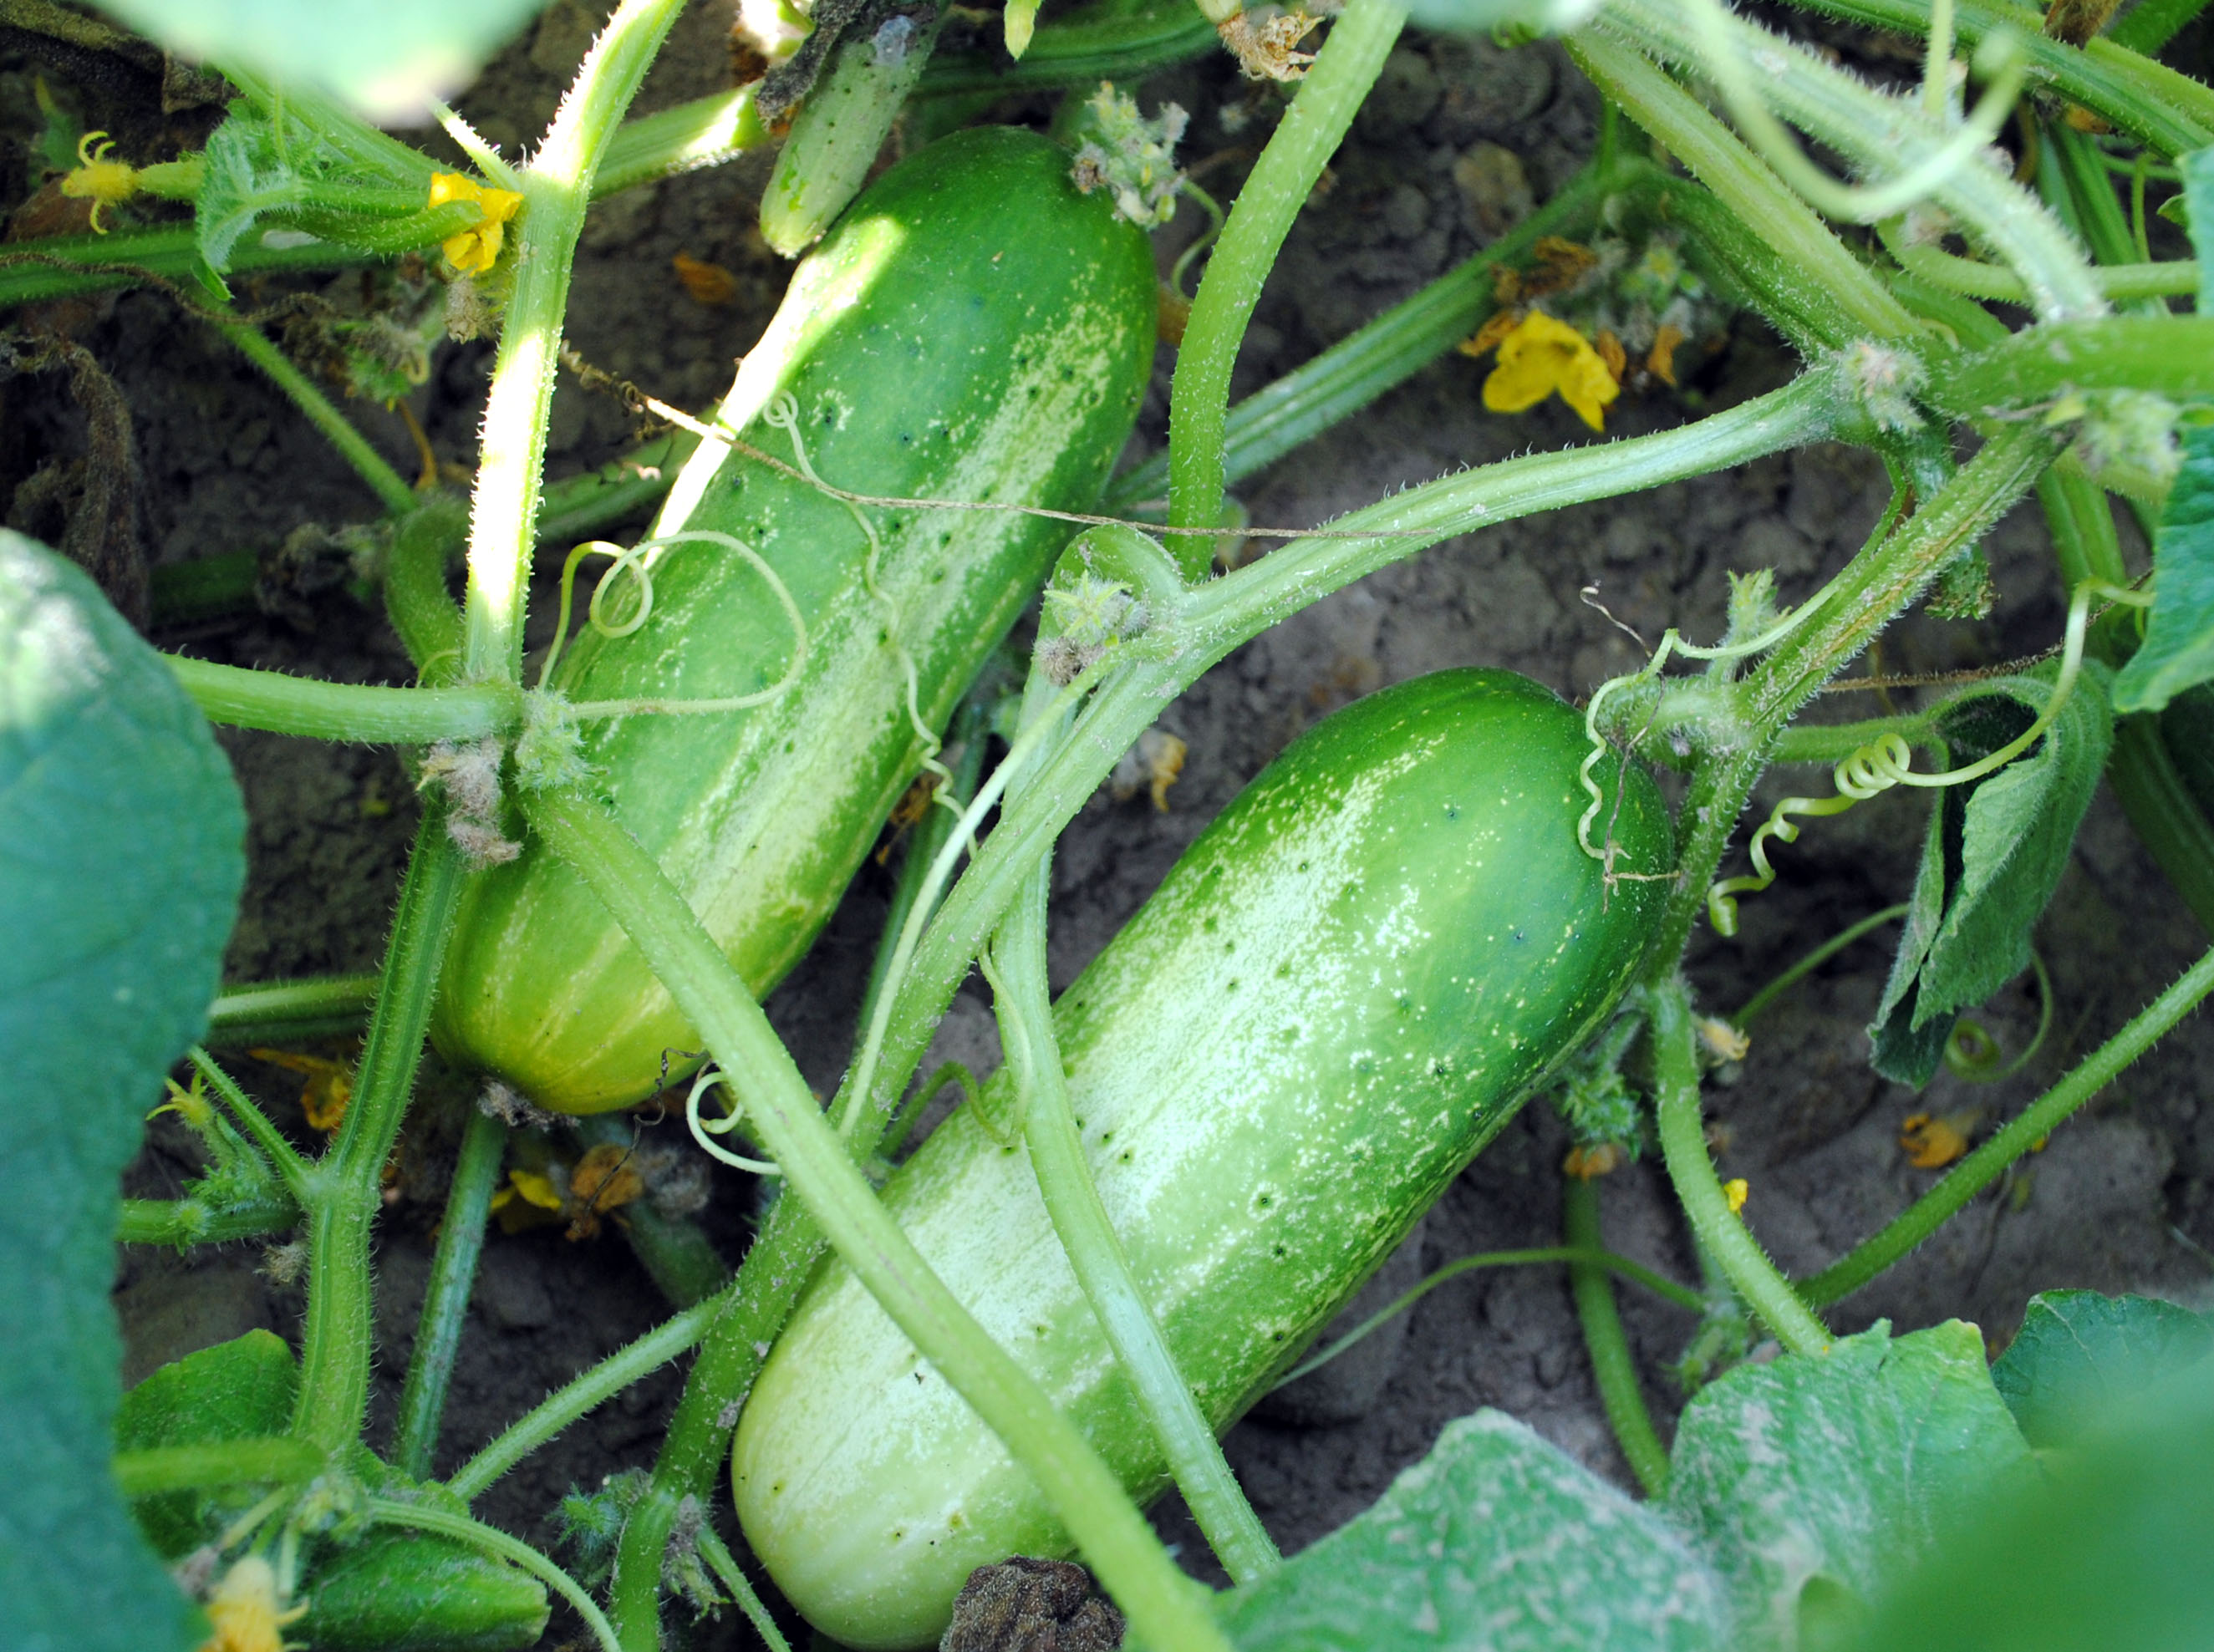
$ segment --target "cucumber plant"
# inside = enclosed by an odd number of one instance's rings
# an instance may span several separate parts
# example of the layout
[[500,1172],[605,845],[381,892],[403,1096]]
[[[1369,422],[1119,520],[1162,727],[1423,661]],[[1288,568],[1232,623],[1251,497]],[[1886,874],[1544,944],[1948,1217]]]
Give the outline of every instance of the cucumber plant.
[[[1078,1551],[1156,1647],[1461,1643],[1884,1646],[2122,1620],[2147,1643],[2205,1637],[2177,1534],[2203,1529],[2210,1388],[2199,1320],[2148,1303],[2045,1298],[1998,1368],[1959,1325],[1832,1338],[1822,1313],[1920,1244],[2214,991],[2213,953],[1923,1197],[1820,1273],[1789,1278],[1717,1178],[1702,1116],[1703,1058],[1735,1034],[1700,1015],[1679,965],[1693,932],[1789,874],[1769,849],[1881,790],[1933,793],[1920,875],[1873,1039],[1879,1070],[1923,1082],[1953,1047],[1962,1015],[2030,961],[2028,936],[2102,773],[2180,898],[2214,928],[2201,727],[2214,656],[2214,92],[2156,61],[2193,0],[2058,9],[2045,20],[1992,0],[1818,0],[1819,9],[1919,38],[1917,88],[1888,93],[1716,0],[1428,0],[1422,27],[1561,32],[1606,115],[1586,169],[1516,233],[1235,408],[1231,374],[1291,223],[1375,88],[1407,11],[1350,0],[1300,49],[1313,19],[1100,0],[1064,17],[1011,4],[1012,67],[953,42],[937,17],[829,3],[803,23],[822,76],[768,205],[771,241],[795,249],[827,229],[780,320],[694,442],[652,533],[625,549],[590,601],[592,625],[534,683],[522,623],[541,533],[582,538],[651,491],[542,480],[571,267],[595,195],[774,141],[798,70],[625,124],[679,0],[621,0],[527,165],[513,166],[437,100],[428,81],[512,8],[272,18],[242,0],[131,8],[155,39],[206,56],[237,90],[199,153],[133,167],[86,135],[62,194],[96,207],[91,234],[9,243],[0,302],[152,280],[264,369],[363,476],[386,508],[383,596],[420,680],[372,689],[152,655],[78,574],[20,537],[0,543],[9,836],[47,875],[0,884],[19,989],[0,1013],[24,1134],[64,1150],[5,1228],[12,1297],[10,1503],[1,1564],[28,1644],[525,1646],[559,1600],[601,1646],[657,1646],[671,1596],[783,1636],[724,1533],[720,1470],[734,1430],[740,1524],[792,1605],[857,1645],[924,1643],[963,1573],[1019,1547]],[[1785,607],[1773,570],[1737,578],[1725,636],[1672,631],[1580,715],[1497,676],[1434,679],[1385,691],[1316,730],[1206,835],[1148,908],[1055,1008],[1044,976],[1055,838],[1164,704],[1235,648],[1366,573],[1503,521],[1626,495],[1815,442],[1852,442],[1891,477],[1892,506],[1828,583]],[[1611,1423],[1647,1499],[1598,1483],[1508,1418],[1459,1423],[1369,1515],[1284,1562],[1212,1437],[1315,1330],[1506,1113],[1541,1087],[1557,1091],[1591,1169],[1654,1141],[1726,1318],[1757,1321],[1783,1352],[1711,1383],[1663,1447],[1639,1390],[1597,1245],[1596,1186],[1572,1182],[1562,1249]],[[427,1476],[480,1234],[518,1107],[586,1113],[642,1099],[689,1064],[688,1114],[701,1145],[784,1189],[728,1282],[570,1382],[443,1481]],[[327,1151],[303,1153],[189,1044],[235,895],[239,814],[201,718],[421,749],[427,803],[375,983],[247,985],[213,1013],[234,1026],[366,1018],[351,1101]],[[1225,491],[1464,341],[1495,354],[1487,405],[1561,395],[1598,425],[1640,353],[1664,382],[1691,312],[1711,292],[1757,308],[1795,346],[1801,369],[1783,388],[1605,447],[1531,452],[1393,495],[1312,528],[1255,529]],[[451,324],[499,341],[467,519],[398,478],[254,320],[231,304],[229,278],[435,257]],[[186,1244],[297,1231],[309,1286],[297,1359],[265,1336],[179,1362],[122,1399],[98,1301],[114,1176],[163,1066],[211,1168],[185,1198],[131,1204],[124,1240]],[[1165,452],[1109,480],[1145,375],[1155,302],[1129,200],[1157,222],[1177,196],[1165,115],[1151,120],[1098,88],[1201,49],[1292,82],[1185,312]],[[1989,603],[1981,536],[2036,496],[2068,615],[2053,659],[1864,724],[1806,721],[1812,698],[1915,604],[1972,616]],[[468,1128],[388,1462],[364,1446],[380,1178],[405,1122],[426,1038],[499,1082]],[[890,807],[923,767],[941,803],[917,834],[853,1061],[824,1107],[757,1004],[806,945]],[[591,1588],[469,1506],[523,1457],[647,1371],[694,1350],[684,1394],[651,1467],[590,1498],[578,1517],[607,1559]],[[1007,1068],[878,1191],[932,1031],[972,966],[993,987]],[[1062,86],[1100,112],[1074,154],[989,126],[921,148],[849,204],[870,141],[988,113],[974,100]],[[972,679],[1052,565],[1004,758],[988,773]],[[1212,1600],[1177,1570],[1136,1500],[1172,1478],[1238,1587]],[[443,123],[475,175],[450,172],[365,119],[397,100]],[[1731,861],[1755,785],[1773,765],[1829,770],[1746,834],[1747,874]],[[156,795],[170,831],[119,842],[89,798]],[[2010,121],[2035,146],[2034,188],[1986,162]],[[89,928],[58,890],[103,878],[111,922]],[[405,381],[420,355],[383,338],[362,381]],[[28,1120],[67,1082],[98,1105],[65,1125]],[[2056,1492],[2031,1490],[2033,1448],[2070,1454]],[[2153,531],[2134,576],[2109,501]],[[140,196],[188,204],[190,223],[128,221]],[[1644,767],[1681,775],[1673,833]],[[1279,542],[1215,575],[1232,532]]]

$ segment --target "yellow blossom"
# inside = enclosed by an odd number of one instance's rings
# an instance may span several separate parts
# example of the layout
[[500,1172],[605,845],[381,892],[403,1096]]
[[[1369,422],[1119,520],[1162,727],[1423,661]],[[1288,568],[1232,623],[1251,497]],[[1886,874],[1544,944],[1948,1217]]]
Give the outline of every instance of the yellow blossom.
[[266,1048],[249,1049],[250,1057],[304,1076],[307,1080],[298,1100],[306,1121],[311,1127],[327,1135],[336,1131],[342,1122],[351,1098],[353,1071],[348,1064],[317,1056]]
[[77,151],[80,166],[63,177],[59,186],[64,196],[93,200],[90,224],[96,234],[108,233],[101,218],[101,208],[127,201],[136,192],[136,170],[125,162],[107,159],[115,146],[105,131],[91,131],[81,139]]
[[1731,1180],[1722,1184],[1722,1190],[1733,1214],[1741,1212],[1749,1194],[1749,1184],[1744,1178]]
[[1532,310],[1498,343],[1498,363],[1483,386],[1484,406],[1495,412],[1510,413],[1526,411],[1557,392],[1593,430],[1603,430],[1603,409],[1618,396],[1619,385],[1590,342],[1573,328],[1543,312]]
[[246,1555],[232,1565],[205,1607],[215,1633],[201,1645],[199,1652],[283,1652],[284,1648],[303,1644],[284,1641],[281,1630],[306,1614],[305,1604],[282,1609],[276,1573],[267,1560],[258,1555]]
[[1897,1138],[1914,1168],[1939,1169],[1961,1158],[1967,1150],[1970,1135],[1979,1117],[1976,1110],[1936,1117],[1925,1113],[1915,1113],[1902,1122]]
[[482,213],[476,225],[447,237],[442,245],[445,258],[456,269],[466,275],[482,275],[491,270],[504,245],[505,224],[514,217],[523,201],[519,192],[486,187],[459,174],[438,173],[432,175],[427,205],[433,209],[456,201],[473,203]]

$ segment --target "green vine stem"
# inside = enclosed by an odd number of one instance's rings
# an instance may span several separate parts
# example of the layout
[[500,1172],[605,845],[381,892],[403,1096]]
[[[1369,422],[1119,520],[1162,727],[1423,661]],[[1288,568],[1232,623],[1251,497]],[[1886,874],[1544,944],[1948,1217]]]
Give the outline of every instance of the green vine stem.
[[609,1600],[625,1652],[658,1652],[663,1644],[659,1619],[663,1558],[684,1498],[710,1498],[741,1410],[769,1350],[825,1247],[820,1230],[800,1198],[780,1195],[729,1289],[696,1311],[708,1314],[708,1328],[640,1500],[633,1506],[621,1535]]
[[770,1652],[790,1652],[789,1644],[728,1548],[711,1526],[702,1525],[695,1536],[699,1549],[714,1574],[736,1600],[741,1611]]
[[481,1548],[538,1577],[560,1595],[577,1612],[605,1652],[621,1652],[611,1625],[591,1597],[572,1577],[537,1550],[505,1533],[468,1516],[429,1506],[373,1496],[365,1500],[365,1511],[371,1524],[423,1531],[450,1537]]
[[[1878,227],[1886,247],[1907,271],[1949,290],[1976,298],[2020,305],[2027,302],[2027,290],[2020,277],[2004,267],[1946,253],[1936,247],[1907,243],[1899,233],[1899,220],[1891,220]],[[2094,267],[2094,280],[2108,301],[2125,301],[2153,296],[2190,295],[2198,290],[2199,266],[2194,259]]]
[[2012,424],[2001,429],[1919,512],[1869,543],[1827,588],[1823,607],[1790,634],[1739,687],[1739,740],[1711,752],[1696,770],[1680,809],[1678,874],[1647,960],[1654,980],[1669,979],[1706,905],[1706,897],[1755,783],[1763,772],[1778,730],[1924,589],[1948,561],[1973,543],[2028,491],[2057,446],[2050,432]]
[[467,1122],[449,1192],[399,1405],[392,1455],[394,1466],[413,1479],[430,1477],[445,1402],[506,1143],[506,1126],[497,1119],[474,1108]]
[[682,1312],[570,1381],[482,1448],[445,1482],[446,1489],[465,1503],[473,1503],[520,1461],[602,1403],[697,1344],[728,1306],[718,1301],[701,1303]]
[[334,1143],[312,1171],[313,1192],[307,1201],[310,1269],[299,1390],[291,1433],[333,1454],[357,1442],[363,1429],[375,1340],[369,1244],[371,1226],[382,1206],[380,1180],[407,1107],[462,876],[458,853],[447,834],[442,809],[426,808],[401,890],[374,1015],[357,1072],[353,1094]]
[[297,1202],[307,1205],[314,1194],[315,1172],[277,1127],[200,1045],[188,1048],[187,1057],[203,1079],[223,1102],[239,1128],[251,1139],[285,1192]]
[[1531,454],[1444,478],[1336,520],[1330,531],[1349,537],[1295,540],[1237,572],[1188,592],[1172,608],[1156,607],[1147,631],[1126,644],[1127,660],[1104,680],[1068,738],[1043,759],[1019,807],[1007,810],[923,936],[888,1021],[880,1062],[863,1097],[840,1096],[839,1113],[857,1106],[878,1120],[895,1108],[953,994],[1040,855],[1098,788],[1116,760],[1159,716],[1160,707],[1242,643],[1344,585],[1445,539],[1569,505],[1633,493],[1747,461],[1832,434],[1844,396],[1834,369],[1806,373],[1786,387],[1679,429],[1594,448]]
[[[2214,90],[2120,44],[2126,18],[2112,38],[2095,37],[2080,48],[2043,34],[2040,15],[2003,0],[1954,0],[1955,34],[1965,46],[1974,47],[1996,30],[2011,33],[2033,83],[2042,84],[2109,119],[2113,124],[2171,157],[2214,143]],[[1929,0],[1793,0],[1803,8],[1913,38],[1928,32]]]
[[[1656,1432],[1641,1393],[1635,1362],[1622,1324],[1606,1267],[1581,1259],[1570,1263],[1571,1288],[1599,1393],[1621,1452],[1648,1497],[1658,1497],[1666,1487],[1670,1466],[1667,1452]],[[1602,1246],[1596,1180],[1571,1175],[1563,1178],[1563,1236],[1569,1247],[1589,1253]]]
[[379,976],[362,973],[224,988],[212,1003],[205,1042],[211,1049],[266,1043],[275,1039],[314,1038],[359,1030],[375,1002]]
[[2107,39],[2113,46],[2142,54],[2156,53],[2204,10],[2208,0],[2143,0],[2108,31]]
[[620,119],[682,6],[682,0],[624,0],[594,42],[522,181],[523,198],[515,255],[515,275],[484,418],[469,545],[465,680],[474,682],[519,681],[530,554],[535,541],[547,425],[573,259],[595,174]]
[[312,1478],[328,1466],[324,1454],[300,1440],[280,1436],[118,1452],[110,1460],[117,1483],[125,1496],[134,1500],[169,1491],[257,1483],[297,1483]]
[[1280,1389],[1328,1363],[1440,1286],[1469,1271],[1506,1266],[1580,1262],[1618,1276],[1695,1313],[1703,1311],[1705,1301],[1699,1293],[1617,1253],[1576,1244],[1473,1253],[1441,1266],[1390,1303],[1293,1368],[1275,1386]]
[[1047,897],[1050,856],[1041,858],[995,936],[990,956],[1003,1038],[1020,1090],[1024,1136],[1043,1204],[1084,1294],[1131,1385],[1195,1520],[1232,1581],[1241,1585],[1267,1575],[1281,1565],[1281,1555],[1245,1498],[1143,1295],[1091,1174],[1073,1116],[1052,1017],[1046,968]]
[[396,515],[413,510],[421,498],[327,397],[257,327],[240,320],[221,320],[216,323],[217,330],[291,400],[376,494],[387,511]]
[[[1542,236],[1574,235],[1593,217],[1602,199],[1616,193],[1644,192],[1658,186],[1663,175],[1642,160],[1619,158],[1604,178],[1594,166],[1581,169],[1517,228],[1325,351],[1230,409],[1222,434],[1224,486],[1234,485],[1405,381],[1469,337],[1495,308],[1493,271],[1527,256]],[[1169,454],[1165,449],[1115,479],[1104,509],[1122,513],[1163,498],[1169,483]]]
[[737,155],[766,148],[773,139],[755,110],[758,82],[729,91],[718,93],[623,123],[615,132],[590,181],[594,200],[648,181],[718,165]]
[[[1724,21],[1727,34],[1741,55],[1756,56],[1762,66],[1758,89],[1765,105],[1871,174],[1885,177],[1921,173],[1940,159],[1954,136],[1906,101],[1885,95],[1780,35],[1733,17]],[[2048,320],[2102,314],[2107,307],[2079,247],[2028,191],[1972,158],[1936,175],[1927,192],[2023,277],[2040,317]],[[1680,65],[1701,66],[1703,32],[1689,11],[1659,0],[1607,0],[1599,27],[1618,31],[1648,55]]]
[[[1223,509],[1224,439],[1231,375],[1245,328],[1286,234],[1373,83],[1405,21],[1405,9],[1392,0],[1349,0],[1238,198],[1202,280],[1177,354],[1171,403],[1170,457],[1170,521],[1181,527],[1217,525]],[[1213,547],[1202,538],[1179,541],[1176,555],[1189,581],[1206,578]]]
[[1952,1168],[1942,1180],[1899,1216],[1838,1261],[1796,1285],[1799,1299],[1817,1308],[1838,1301],[1868,1283],[1916,1248],[2015,1161],[2081,1108],[2214,991],[2214,951],[2208,952],[2101,1047]]
[[1567,48],[1581,70],[1764,243],[1800,313],[1827,321],[1826,342],[1834,345],[1857,336],[1901,341],[1918,338],[1924,329],[1800,197],[1786,186],[1768,166],[1697,101],[1636,48],[1599,30],[1587,29],[1569,37]]
[[742,1084],[748,1119],[841,1255],[891,1318],[1028,1469],[1138,1633],[1155,1645],[1227,1649],[1206,1607],[1204,1593],[1178,1572],[1110,1471],[1041,1389],[973,1320],[884,1210],[751,996],[665,875],[603,808],[572,793],[538,792],[524,800],[530,825],[602,899],[695,1027],[719,1064]]
[[2125,315],[2041,326],[2014,334],[2008,342],[1946,362],[1933,372],[1928,394],[1931,405],[1957,417],[1977,419],[1993,409],[2020,408],[2050,402],[2064,390],[2138,389],[2186,400],[2205,395],[2207,362],[2214,359],[2214,316]]
[[213,1209],[192,1198],[177,1200],[123,1199],[115,1235],[118,1243],[171,1246],[180,1248],[195,1244],[223,1242],[286,1232],[297,1225],[303,1217],[299,1207],[290,1199],[270,1197]]
[[417,669],[419,680],[426,686],[450,686],[460,680],[465,640],[464,621],[448,589],[446,578],[450,552],[466,539],[467,512],[459,498],[440,494],[422,500],[417,508],[394,525],[390,546],[383,559],[382,583],[388,618]]
[[1805,954],[1756,991],[1728,1020],[1741,1030],[1797,984],[1820,966],[1870,933],[1905,916],[1911,909],[1905,904],[1887,907],[1855,923]]
[[1696,1028],[1687,995],[1679,981],[1672,979],[1648,991],[1649,1021],[1654,1045],[1659,1135],[1669,1177],[1695,1236],[1750,1307],[1789,1352],[1803,1355],[1824,1354],[1830,1345],[1830,1335],[1758,1245],[1732,1207],[1715,1173],[1703,1136]]
[[507,730],[521,720],[521,691],[509,683],[486,682],[452,687],[409,688],[339,683],[229,666],[171,655],[162,657],[210,722],[320,739],[374,743],[426,744],[440,740],[468,740]]

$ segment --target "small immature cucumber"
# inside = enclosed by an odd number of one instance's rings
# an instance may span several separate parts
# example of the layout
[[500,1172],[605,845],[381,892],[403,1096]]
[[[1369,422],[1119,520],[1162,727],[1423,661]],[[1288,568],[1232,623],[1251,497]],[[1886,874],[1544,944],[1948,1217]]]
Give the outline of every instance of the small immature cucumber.
[[[794,435],[763,416],[792,397],[807,460],[824,483],[867,495],[1089,509],[1133,424],[1152,363],[1156,277],[1144,235],[1069,182],[1070,157],[1043,138],[1006,127],[958,133],[920,152],[872,185],[798,269],[774,321],[744,363],[719,418],[749,443],[792,464]],[[660,862],[755,992],[767,992],[810,945],[925,754],[908,706],[934,730],[1042,581],[1068,527],[1011,511],[864,509],[882,540],[871,587],[869,541],[854,507],[708,442],[682,472],[654,531],[732,534],[760,553],[789,592],[806,629],[805,665],[781,696],[742,712],[628,716],[590,725],[584,753],[621,821]],[[450,1058],[502,1076],[544,1107],[583,1114],[632,1104],[693,1065],[700,1041],[594,894],[546,851],[529,846],[520,859],[474,879],[447,961],[435,1037]],[[720,542],[693,539],[652,552],[653,610],[643,627],[618,639],[586,631],[564,659],[557,686],[578,700],[739,698],[777,685],[794,655],[792,622],[757,570]],[[612,622],[631,599],[611,591]]]
[[[1660,882],[1607,879],[1577,843],[1583,722],[1550,691],[1508,673],[1455,670],[1374,693],[1295,741],[1201,834],[1153,897],[1057,1003],[1055,1015],[1075,1113],[1098,1189],[1180,1367],[1209,1419],[1226,1428],[1305,1347],[1552,1066],[1602,1023],[1639,961],[1660,905]],[[829,1637],[860,1649],[933,1643],[968,1572],[1012,1553],[1055,1556],[1070,1545],[1042,1494],[996,1439],[835,1259],[813,1282],[766,1366],[738,1426],[732,1468],[736,1506],[749,1543],[792,1602]],[[885,1188],[886,1204],[930,1263],[1142,1498],[1165,1484],[1163,1457],[1057,1243],[1024,1154],[994,1141],[968,1107],[936,1131]],[[1656,875],[1669,864],[1669,822],[1651,780],[1633,765],[1600,815],[1618,847],[1618,873]]]

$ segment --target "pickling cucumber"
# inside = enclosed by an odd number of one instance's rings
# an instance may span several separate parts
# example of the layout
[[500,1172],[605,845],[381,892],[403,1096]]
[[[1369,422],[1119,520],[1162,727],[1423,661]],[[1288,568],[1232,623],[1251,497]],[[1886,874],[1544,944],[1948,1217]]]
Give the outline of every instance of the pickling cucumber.
[[[1131,429],[1152,363],[1156,277],[1146,239],[1100,195],[1078,193],[1066,151],[1024,131],[988,128],[957,134],[918,153],[871,186],[799,267],[770,329],[744,361],[719,418],[753,446],[792,464],[793,433],[764,418],[783,396],[794,399],[805,457],[824,483],[870,495],[1089,509]],[[1012,511],[866,509],[882,540],[872,589],[869,539],[847,503],[709,442],[685,466],[653,531],[729,533],[755,548],[791,594],[806,631],[804,666],[785,693],[750,710],[709,715],[638,715],[588,725],[584,756],[622,823],[659,860],[755,992],[765,992],[803,955],[925,755],[907,700],[909,662],[919,720],[934,730],[1040,583],[1069,528]],[[581,1114],[633,1104],[695,1064],[700,1041],[594,894],[551,855],[529,846],[519,859],[474,879],[447,960],[434,1037],[449,1058],[501,1076],[542,1106]],[[694,539],[651,552],[652,611],[645,625],[619,639],[586,630],[562,661],[556,686],[577,700],[737,698],[777,685],[794,655],[792,625],[759,570],[719,543]]]
[[[1660,906],[1663,883],[1606,877],[1578,844],[1582,719],[1546,689],[1508,673],[1453,670],[1377,692],[1327,720],[1290,747],[1201,834],[1147,904],[1061,998],[1055,1013],[1075,1114],[1099,1192],[1178,1363],[1209,1420],[1226,1428],[1306,1345],[1552,1066],[1600,1025],[1638,964]],[[1055,1556],[1070,1545],[1042,1495],[996,1439],[835,1259],[815,1278],[768,1362],[738,1426],[731,1467],[737,1509],[749,1543],[792,1602],[829,1637],[860,1649],[932,1644],[970,1569],[1014,1554]],[[1141,1498],[1165,1484],[1164,1460],[1055,1238],[1027,1161],[962,1108],[891,1179],[884,1197],[898,1222],[986,1329],[1021,1361]],[[1670,825],[1649,777],[1605,762],[1617,872],[1650,876],[1670,864]]]

